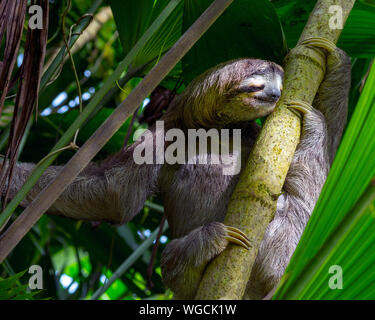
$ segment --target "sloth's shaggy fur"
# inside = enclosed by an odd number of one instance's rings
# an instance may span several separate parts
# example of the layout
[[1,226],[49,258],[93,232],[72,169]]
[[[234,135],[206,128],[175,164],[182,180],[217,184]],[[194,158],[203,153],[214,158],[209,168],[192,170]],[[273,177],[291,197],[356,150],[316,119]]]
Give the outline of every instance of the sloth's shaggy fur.
[[[114,156],[100,165],[92,164],[81,173],[72,184],[68,186],[48,212],[78,219],[126,223],[140,211],[146,199],[157,192],[162,196],[169,224],[175,239],[167,245],[162,258],[162,273],[165,284],[172,288],[178,298],[193,298],[206,264],[214,257],[224,250],[228,243],[223,221],[229,199],[240,175],[223,175],[221,164],[189,164],[183,165],[135,164],[132,157],[134,148],[142,142],[138,141],[126,151]],[[244,298],[261,298],[276,285],[284,271],[305,227],[323,186],[342,134],[346,121],[348,95],[350,83],[350,61],[343,51],[338,49],[327,57],[327,73],[314,103],[315,109],[304,116],[302,136],[283,187],[285,192],[279,198],[275,217],[268,227],[260,247]],[[175,99],[163,118],[166,128],[178,128],[185,130],[192,128],[240,128],[242,139],[242,164],[246,160],[260,129],[252,120],[271,113],[279,96],[267,100],[270,92],[280,85],[283,72],[281,67],[271,62],[253,59],[240,59],[220,65],[208,71],[192,82],[180,96]],[[29,194],[23,205],[27,205],[60,171],[62,167],[52,166],[45,173]],[[11,195],[15,194],[25,181],[34,165],[20,162],[16,169],[11,186]],[[251,82],[255,77],[257,81],[255,89]],[[155,127],[150,129],[155,137]]]

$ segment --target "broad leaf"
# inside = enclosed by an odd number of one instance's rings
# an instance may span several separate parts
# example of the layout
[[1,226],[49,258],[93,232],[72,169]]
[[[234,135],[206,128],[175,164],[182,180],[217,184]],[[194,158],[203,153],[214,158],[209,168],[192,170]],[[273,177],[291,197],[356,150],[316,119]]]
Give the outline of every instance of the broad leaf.
[[[170,1],[164,0],[157,0],[153,1],[147,0],[130,0],[126,1],[120,0],[109,0],[117,27],[125,55],[127,54],[152,23],[160,14]],[[164,23],[153,37],[149,40],[145,46],[132,62],[132,67],[136,68],[152,61],[157,62],[161,55],[166,51],[178,40],[181,35],[183,1],[181,2]]]
[[[356,2],[351,12],[338,43],[338,46],[347,52],[351,57],[371,57],[375,56],[375,44],[374,40],[375,32],[375,8],[373,0],[364,0]],[[317,1],[291,0],[281,0],[272,2],[274,5],[281,21],[289,47],[291,48],[295,46],[314,6]]]

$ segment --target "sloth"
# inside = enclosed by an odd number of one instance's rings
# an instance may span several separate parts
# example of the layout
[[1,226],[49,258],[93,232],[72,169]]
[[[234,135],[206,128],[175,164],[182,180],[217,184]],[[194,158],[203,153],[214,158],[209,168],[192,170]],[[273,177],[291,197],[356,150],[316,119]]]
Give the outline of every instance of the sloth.
[[[91,163],[64,191],[47,212],[81,220],[104,221],[119,224],[127,223],[141,210],[146,199],[157,193],[162,197],[166,215],[174,239],[168,243],[162,254],[161,263],[163,281],[174,293],[177,299],[193,299],[207,264],[224,250],[230,242],[249,248],[250,243],[240,230],[223,224],[228,202],[240,175],[223,175],[223,164],[214,163],[158,164],[135,164],[133,157],[134,150],[143,140],[139,139],[126,150],[122,151],[99,164]],[[277,285],[296,247],[321,191],[341,138],[346,122],[351,66],[349,57],[340,48],[326,52],[326,74],[313,103],[313,109],[294,107],[303,112],[301,137],[285,181],[282,194],[278,198],[275,216],[268,226],[258,251],[257,257],[244,295],[244,299],[262,299]],[[275,63],[258,59],[243,58],[223,63],[205,72],[190,83],[180,96],[176,96],[162,118],[165,128],[178,128],[185,132],[190,129],[236,128],[241,130],[241,153],[237,156],[246,161],[261,128],[254,120],[272,113],[282,93],[283,69]],[[22,205],[27,206],[56,176],[62,167],[50,166],[27,196]],[[14,195],[24,183],[35,165],[30,163],[17,163],[10,187],[10,196]],[[157,129],[154,124],[150,129],[155,146]]]

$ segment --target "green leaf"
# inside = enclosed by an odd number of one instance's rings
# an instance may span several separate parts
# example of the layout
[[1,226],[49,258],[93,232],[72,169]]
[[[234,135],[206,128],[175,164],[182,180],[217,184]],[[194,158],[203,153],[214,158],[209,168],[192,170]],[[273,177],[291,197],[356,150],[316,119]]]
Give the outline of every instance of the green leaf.
[[344,49],[347,53],[354,57],[370,58],[375,56],[375,44],[374,40],[375,28],[375,6],[362,4],[357,1],[349,17],[338,43],[339,47]]
[[0,278],[0,290],[5,290],[3,289],[9,288],[13,286],[18,283],[19,279],[26,273],[26,269],[25,271],[21,272],[10,277],[5,279]]
[[363,90],[364,81],[370,68],[372,59],[366,58],[354,58],[352,61],[351,86],[349,101],[348,119],[351,119],[353,113],[358,102],[362,88]]
[[26,272],[26,270],[24,271],[9,277],[5,279],[0,278],[0,300],[21,300],[32,299],[36,294],[40,293],[40,290],[32,291],[28,291],[28,285],[20,285],[20,279]]
[[[237,58],[250,57],[266,59],[281,63],[283,58],[286,53],[286,44],[284,40],[281,25],[275,10],[271,3],[267,0],[260,0],[256,1],[248,0],[235,0],[222,15],[185,56],[182,60],[183,64],[183,74],[185,79],[188,82],[209,68],[226,61]],[[183,20],[183,30],[187,29],[200,15],[208,6],[213,1],[209,0],[186,0],[185,4]]]
[[[126,1],[120,0],[109,0],[122,44],[126,55],[144,33],[167,5],[171,1],[163,0],[157,0],[153,1],[147,0],[130,0]],[[181,36],[182,16],[182,12],[183,6],[181,2],[150,40],[146,44],[132,62],[132,67],[135,68],[141,66],[154,60],[156,62],[164,52],[168,50]]]
[[[375,20],[375,7],[372,0],[365,0],[356,2],[345,25],[344,29],[337,45],[353,57],[359,57],[366,58],[375,56],[375,44],[374,40]],[[316,1],[293,0],[281,0],[273,2],[282,24],[289,47],[294,47],[296,44],[306,23],[310,13],[315,5]]]

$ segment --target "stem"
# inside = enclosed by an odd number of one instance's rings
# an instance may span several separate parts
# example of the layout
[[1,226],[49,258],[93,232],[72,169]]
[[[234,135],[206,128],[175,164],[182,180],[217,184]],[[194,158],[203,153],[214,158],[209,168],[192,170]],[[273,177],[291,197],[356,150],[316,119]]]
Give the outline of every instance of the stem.
[[[147,97],[173,68],[177,63],[191,48],[195,43],[223,12],[231,4],[233,0],[215,0],[209,7],[184,34],[178,41],[164,56],[160,61],[147,75],[142,81],[116,109],[65,166],[58,175],[34,200],[8,229],[4,234],[0,240],[0,262],[4,260],[11,251],[42,215],[55,201],[64,190],[88,164],[96,154],[106,143],[121,126],[142,101]],[[179,0],[169,2],[167,7],[173,4],[177,5]],[[82,115],[87,111],[88,107],[86,107]],[[52,159],[50,158],[44,163],[47,163]]]
[[[50,153],[52,153],[65,147],[71,140],[77,131],[93,113],[98,111],[98,107],[108,91],[111,89],[115,82],[127,68],[131,62],[138,54],[147,42],[155,33],[164,22],[181,0],[172,0],[144,34],[116,69],[106,81],[90,102],[52,149]],[[38,180],[47,167],[57,158],[58,153],[56,153],[47,159],[39,166],[35,168],[28,179],[0,216],[0,230],[14,211]],[[128,72],[125,77],[127,81],[134,76],[134,73]],[[47,76],[45,81],[47,81]]]
[[[40,85],[40,92],[45,89],[48,83],[53,75],[61,64],[64,58],[65,52],[65,48],[61,48],[61,49],[51,64],[44,73],[41,80]],[[79,24],[77,28],[77,35],[72,36],[70,42],[69,41],[70,49],[78,39],[80,33],[87,27],[87,19],[83,19]],[[0,151],[5,147],[9,137],[10,129],[10,124],[5,128],[0,137]],[[96,0],[88,11],[89,13],[93,13],[99,7],[103,0]],[[0,228],[1,230],[1,225]]]
[[[45,88],[52,77],[63,62],[65,57],[66,50],[65,46],[62,47],[54,60],[44,73],[40,85],[41,90]],[[80,35],[86,28],[91,19],[90,17],[85,18],[79,23],[75,32],[70,39],[69,44],[70,49],[78,39]],[[98,8],[101,4],[103,0],[95,0],[94,4],[89,8],[88,13],[94,13]]]
[[[65,31],[65,19],[67,14],[70,10],[71,6],[71,0],[68,0],[67,8],[66,9],[63,14],[62,18],[61,29],[65,46],[68,53],[69,58],[71,62],[75,80],[77,88],[79,100],[79,110],[81,114],[82,112],[83,107],[82,104],[82,95],[80,83],[75,64],[70,48],[67,37]],[[77,129],[77,133],[78,131],[80,129]],[[92,19],[88,20],[91,21],[91,20]]]
[[[114,281],[121,277],[144,253],[152,244],[156,238],[159,232],[160,228],[158,227],[136,250],[125,260],[113,274],[111,278],[91,296],[90,300],[96,300],[112,285]],[[161,233],[164,233],[167,229],[169,224],[165,223]]]

